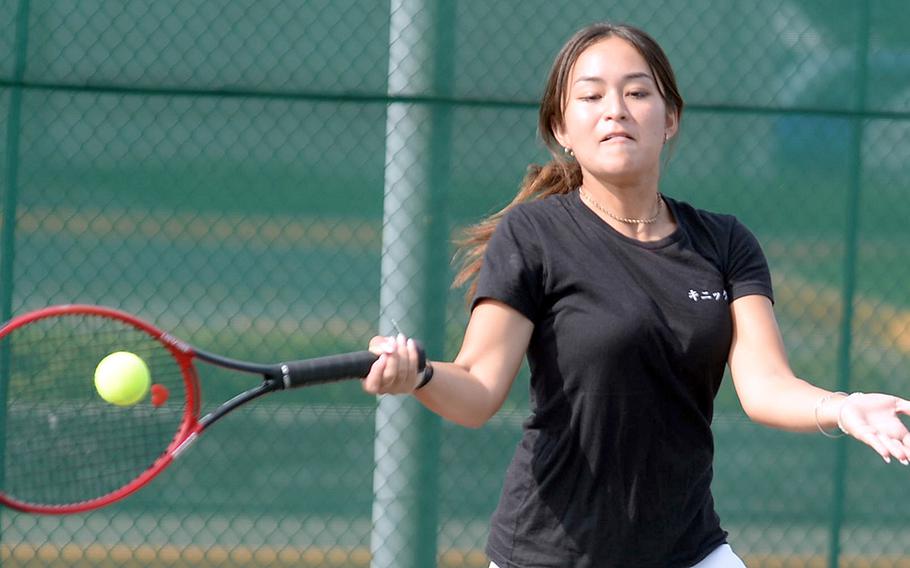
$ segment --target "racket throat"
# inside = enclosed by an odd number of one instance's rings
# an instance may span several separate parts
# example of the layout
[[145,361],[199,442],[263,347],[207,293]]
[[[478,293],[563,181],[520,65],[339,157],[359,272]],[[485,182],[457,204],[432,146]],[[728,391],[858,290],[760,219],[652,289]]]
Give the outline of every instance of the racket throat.
[[276,390],[280,390],[284,388],[283,383],[279,380],[267,378],[262,384],[255,388],[251,389],[239,394],[226,402],[199,420],[199,429],[192,435],[198,435],[207,428],[233,410],[251,401]]
[[171,460],[176,459],[191,445],[195,442],[199,435],[199,431],[197,431],[192,433],[186,438],[175,448],[171,452]]

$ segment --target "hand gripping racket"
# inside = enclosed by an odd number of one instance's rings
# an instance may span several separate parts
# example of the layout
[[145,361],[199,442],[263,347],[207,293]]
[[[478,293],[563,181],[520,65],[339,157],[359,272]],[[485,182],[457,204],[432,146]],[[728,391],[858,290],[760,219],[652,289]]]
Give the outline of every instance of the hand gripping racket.
[[[0,327],[0,499],[0,504],[25,512],[48,514],[78,513],[102,507],[134,493],[160,473],[207,428],[233,410],[272,391],[365,377],[377,355],[364,351],[272,364],[259,364],[222,357],[195,348],[133,315],[105,307],[86,305],[65,305],[48,307],[13,318]],[[138,355],[148,366],[152,381],[151,394],[133,405],[119,406],[103,400],[93,385],[95,368],[104,357],[120,350]],[[195,361],[262,376],[262,382],[232,398],[200,418],[201,393]],[[420,370],[425,369],[425,356],[419,348]]]

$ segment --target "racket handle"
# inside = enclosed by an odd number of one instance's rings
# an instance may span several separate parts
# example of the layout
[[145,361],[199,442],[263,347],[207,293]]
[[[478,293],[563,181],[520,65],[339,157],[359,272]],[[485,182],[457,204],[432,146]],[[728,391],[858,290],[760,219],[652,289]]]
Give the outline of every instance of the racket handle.
[[[379,356],[369,351],[359,351],[283,363],[282,368],[284,375],[285,388],[294,388],[316,384],[363,378],[368,374],[373,363],[377,360]],[[425,351],[421,343],[415,341],[418,354],[418,372],[422,372],[426,366],[426,358]]]

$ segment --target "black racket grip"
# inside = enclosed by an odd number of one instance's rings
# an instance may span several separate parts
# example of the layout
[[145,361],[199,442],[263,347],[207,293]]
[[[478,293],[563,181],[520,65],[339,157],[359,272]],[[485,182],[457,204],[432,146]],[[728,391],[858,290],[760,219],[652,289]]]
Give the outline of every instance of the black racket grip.
[[[378,355],[368,351],[358,351],[284,363],[281,365],[285,388],[293,388],[352,379],[362,379],[368,374],[373,363],[378,359]],[[415,341],[418,354],[418,373],[422,373],[426,366],[426,357],[424,348],[420,342]]]

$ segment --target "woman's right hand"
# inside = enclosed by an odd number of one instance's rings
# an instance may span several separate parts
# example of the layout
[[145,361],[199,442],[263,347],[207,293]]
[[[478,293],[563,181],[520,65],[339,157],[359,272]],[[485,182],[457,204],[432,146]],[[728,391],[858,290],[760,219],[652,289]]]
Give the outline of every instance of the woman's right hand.
[[371,339],[369,345],[369,350],[379,356],[372,366],[370,372],[362,382],[363,390],[371,394],[409,394],[414,391],[419,381],[418,368],[419,355],[414,340],[406,337],[402,333],[395,336],[376,336]]

